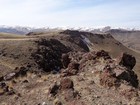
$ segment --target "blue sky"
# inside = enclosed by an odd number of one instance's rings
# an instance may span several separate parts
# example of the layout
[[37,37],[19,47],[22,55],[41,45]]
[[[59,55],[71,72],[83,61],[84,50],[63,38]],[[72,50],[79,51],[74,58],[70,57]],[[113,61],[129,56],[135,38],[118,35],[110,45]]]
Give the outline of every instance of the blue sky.
[[110,26],[114,27],[135,28],[139,28],[140,26],[140,0],[0,0],[0,25],[4,25],[13,26],[17,25],[21,26],[40,27],[94,27],[92,28],[97,27]]

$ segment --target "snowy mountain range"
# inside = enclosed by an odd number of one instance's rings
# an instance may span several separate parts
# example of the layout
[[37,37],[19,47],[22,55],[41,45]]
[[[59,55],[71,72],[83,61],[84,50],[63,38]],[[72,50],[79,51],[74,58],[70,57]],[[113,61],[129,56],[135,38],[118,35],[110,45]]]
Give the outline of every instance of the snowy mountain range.
[[[53,30],[63,30],[68,29],[75,30],[84,31],[96,33],[102,33],[107,32],[112,29],[110,26],[105,27],[101,28],[96,28],[82,27],[73,28],[67,27],[62,27],[58,28],[60,27],[55,28],[51,28],[45,27],[40,28],[28,27],[14,26],[12,27],[3,25],[1,26],[0,27],[0,32],[3,33],[5,33],[18,34],[22,35],[26,34],[30,32],[46,32],[51,30],[55,31]],[[128,30],[126,31],[132,31],[137,30],[139,29],[126,29],[118,28],[118,30],[126,30],[124,31]]]
[[0,31],[1,33],[5,33],[18,34],[22,35],[26,34],[30,32],[41,32],[44,31],[42,32],[47,31],[50,29],[48,28],[36,28],[26,27],[16,26],[12,27],[8,26],[0,26]]

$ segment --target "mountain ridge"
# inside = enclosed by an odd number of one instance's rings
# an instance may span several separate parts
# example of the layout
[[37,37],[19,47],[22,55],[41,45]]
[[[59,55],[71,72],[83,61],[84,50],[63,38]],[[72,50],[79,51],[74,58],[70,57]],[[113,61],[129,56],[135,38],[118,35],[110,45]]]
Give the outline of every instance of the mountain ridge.
[[1,25],[0,28],[0,32],[10,33],[15,34],[26,34],[30,32],[45,32],[51,30],[64,30],[68,29],[73,30],[85,31],[90,32],[104,33],[110,30],[111,30],[115,29],[113,30],[129,31],[139,31],[140,29],[137,28],[137,29],[120,28],[111,28],[110,26],[99,28],[84,27],[53,27],[55,28],[51,27],[39,27],[41,28],[33,27],[29,27],[23,26],[25,27],[21,26],[11,26]]

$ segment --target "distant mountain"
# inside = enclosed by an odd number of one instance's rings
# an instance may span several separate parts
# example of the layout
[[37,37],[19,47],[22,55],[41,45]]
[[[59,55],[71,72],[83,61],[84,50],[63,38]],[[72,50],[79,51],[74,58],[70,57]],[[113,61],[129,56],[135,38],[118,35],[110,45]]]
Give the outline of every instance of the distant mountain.
[[12,27],[4,26],[0,26],[0,32],[5,33],[19,34],[24,34],[28,33],[31,29],[30,28],[22,27]]
[[22,35],[26,34],[30,32],[42,32],[50,30],[49,28],[38,28],[24,27],[16,26],[16,27],[2,26],[0,26],[0,31],[1,33],[5,33],[18,34]]
[[109,26],[108,26],[101,28],[97,28],[83,27],[76,27],[78,28],[74,27],[73,28],[67,27],[59,27],[53,28],[43,27],[39,28],[29,27],[13,26],[12,27],[3,25],[1,25],[0,28],[0,32],[3,33],[19,34],[23,35],[21,34],[27,34],[31,32],[46,32],[51,31],[64,30],[68,29],[73,30],[85,31],[95,33],[99,33],[97,34],[109,32],[110,30],[114,31],[112,30],[116,31],[120,31],[118,30],[125,31],[133,31],[135,30],[125,29],[120,29],[122,28],[117,29],[113,29]]

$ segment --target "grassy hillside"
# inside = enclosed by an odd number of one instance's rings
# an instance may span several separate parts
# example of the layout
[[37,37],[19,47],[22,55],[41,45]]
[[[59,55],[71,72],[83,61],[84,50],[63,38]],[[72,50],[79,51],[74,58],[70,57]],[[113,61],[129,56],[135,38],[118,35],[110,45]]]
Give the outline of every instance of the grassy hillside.
[[7,33],[0,33],[0,38],[22,38],[26,36],[23,35],[11,34]]

